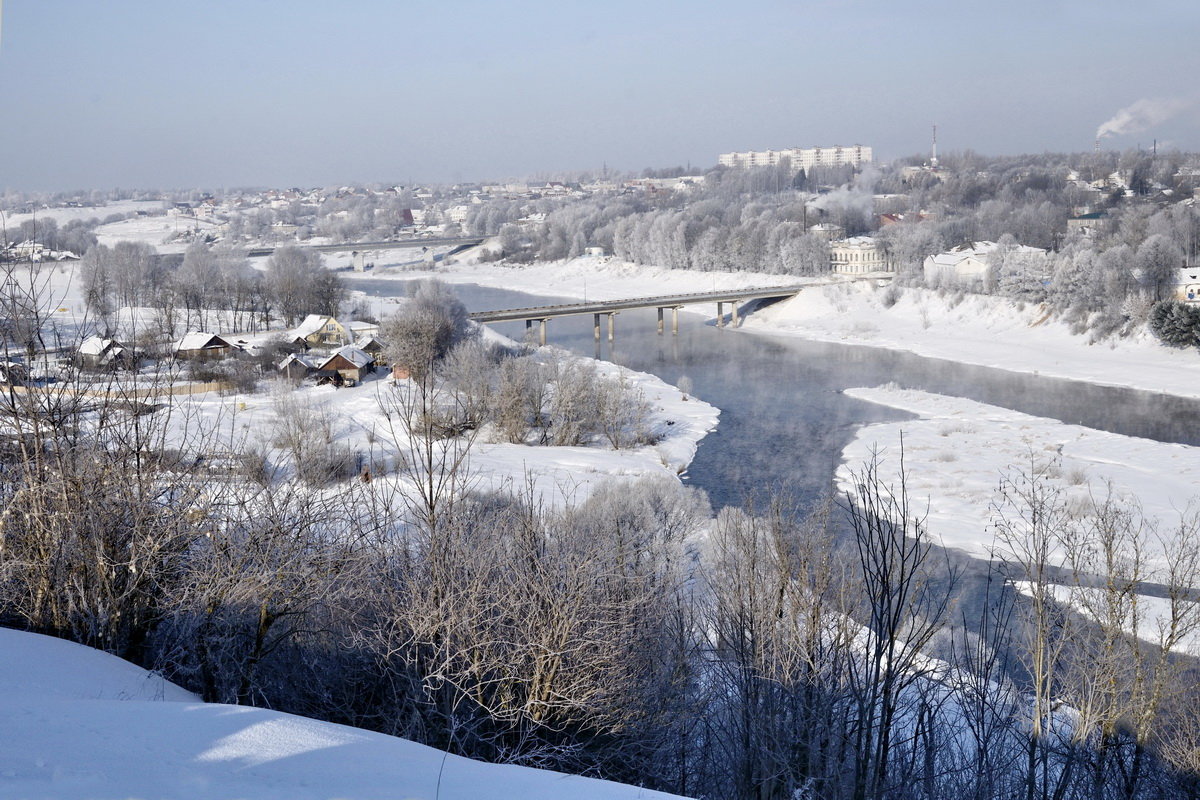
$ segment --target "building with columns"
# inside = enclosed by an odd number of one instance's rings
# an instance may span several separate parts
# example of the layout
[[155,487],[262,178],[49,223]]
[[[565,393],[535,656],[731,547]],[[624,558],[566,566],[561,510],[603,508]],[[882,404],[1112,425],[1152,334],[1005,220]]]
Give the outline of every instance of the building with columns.
[[831,267],[833,272],[841,274],[861,274],[896,271],[888,258],[886,252],[879,242],[872,237],[860,236],[832,241],[829,246]]

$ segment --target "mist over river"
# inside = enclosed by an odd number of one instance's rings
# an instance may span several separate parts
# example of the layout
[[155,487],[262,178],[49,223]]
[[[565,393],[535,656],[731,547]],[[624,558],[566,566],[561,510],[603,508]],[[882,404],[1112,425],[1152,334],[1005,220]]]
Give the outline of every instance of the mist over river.
[[[1155,393],[1048,378],[927,358],[885,349],[807,341],[801,338],[716,328],[715,305],[703,308],[710,316],[680,312],[678,336],[658,335],[655,310],[625,311],[617,315],[615,343],[595,342],[591,315],[554,319],[548,323],[548,343],[585,356],[598,356],[634,370],[651,373],[674,385],[686,376],[692,383],[692,394],[722,409],[718,429],[704,438],[683,480],[708,492],[715,508],[739,503],[769,488],[788,488],[804,503],[829,492],[844,447],[862,425],[906,418],[904,413],[842,395],[842,389],[893,383],[903,387],[968,398],[1030,414],[1122,434],[1191,445],[1200,444],[1200,402]],[[525,307],[574,301],[461,283],[453,289],[471,311]],[[407,281],[351,277],[349,286],[381,301],[376,308],[389,313],[383,298],[405,296]],[[496,331],[518,340],[526,334],[523,322],[494,324]]]

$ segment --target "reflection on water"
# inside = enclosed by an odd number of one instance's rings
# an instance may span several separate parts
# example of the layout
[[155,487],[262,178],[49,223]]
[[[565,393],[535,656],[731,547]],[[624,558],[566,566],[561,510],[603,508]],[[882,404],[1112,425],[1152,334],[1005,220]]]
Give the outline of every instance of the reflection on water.
[[[962,397],[1068,423],[1164,441],[1200,444],[1200,431],[1195,424],[1200,402],[1133,390],[1105,387],[971,366],[874,348],[812,342],[801,339],[719,329],[695,314],[680,314],[680,335],[658,336],[655,310],[621,312],[616,319],[616,343],[594,341],[591,315],[549,321],[548,342],[584,355],[598,355],[635,370],[653,373],[673,385],[685,374],[692,382],[694,394],[721,409],[720,427],[703,440],[686,478],[709,492],[715,507],[742,501],[763,489],[788,485],[805,502],[827,492],[842,449],[861,425],[906,417],[902,412],[849,398],[839,393],[845,388],[894,382],[900,386]],[[504,309],[562,301],[478,286],[455,286],[455,290],[471,310]],[[403,282],[364,279],[351,281],[351,287],[381,297],[404,295]],[[494,325],[500,333],[519,339],[525,335],[523,322]]]

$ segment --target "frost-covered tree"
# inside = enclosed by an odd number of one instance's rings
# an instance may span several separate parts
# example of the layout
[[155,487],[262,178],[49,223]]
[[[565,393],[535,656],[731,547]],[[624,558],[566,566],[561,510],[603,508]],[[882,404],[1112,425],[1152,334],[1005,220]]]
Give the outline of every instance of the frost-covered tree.
[[268,260],[265,281],[267,290],[274,301],[274,307],[290,326],[305,315],[313,313],[337,315],[345,298],[345,288],[338,276],[324,268],[320,255],[314,251],[292,245],[286,245],[277,249]]
[[408,301],[391,317],[384,321],[381,332],[383,338],[388,344],[390,362],[406,369],[415,378],[421,379],[428,375],[438,361],[442,359],[459,343],[478,335],[478,328],[470,319],[465,306],[444,283],[436,280],[425,280],[417,284]]
[[1178,271],[1184,264],[1183,253],[1177,245],[1164,235],[1156,234],[1147,238],[1138,249],[1136,259],[1139,281],[1143,288],[1153,300],[1160,301],[1169,298],[1177,282]]

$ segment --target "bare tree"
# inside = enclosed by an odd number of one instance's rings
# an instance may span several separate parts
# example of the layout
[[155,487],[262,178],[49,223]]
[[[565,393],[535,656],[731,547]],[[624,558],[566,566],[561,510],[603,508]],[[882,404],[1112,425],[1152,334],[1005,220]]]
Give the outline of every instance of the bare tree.
[[925,529],[924,517],[910,505],[901,451],[898,476],[893,483],[880,476],[880,460],[877,454],[851,478],[852,487],[845,506],[853,532],[860,576],[863,607],[860,612],[866,627],[866,657],[852,660],[847,674],[856,707],[856,717],[853,724],[855,797],[882,797],[893,791],[899,777],[890,774],[891,760],[903,704],[919,684],[936,673],[923,652],[946,621],[954,578],[948,563],[938,563]]
[[292,245],[287,245],[277,248],[267,263],[265,286],[274,301],[273,306],[290,325],[303,316],[312,313],[336,316],[345,297],[345,289],[339,277],[323,267],[320,255],[312,250]]

